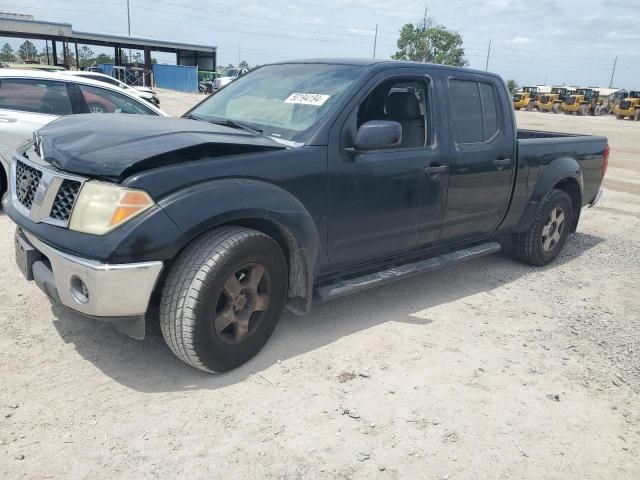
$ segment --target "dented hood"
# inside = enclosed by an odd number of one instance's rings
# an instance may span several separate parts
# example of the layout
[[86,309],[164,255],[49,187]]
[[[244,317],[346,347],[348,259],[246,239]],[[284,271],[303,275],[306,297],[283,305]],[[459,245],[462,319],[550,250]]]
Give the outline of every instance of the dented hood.
[[266,137],[258,136],[246,131],[189,119],[118,114],[87,114],[62,117],[40,129],[38,133],[45,159],[65,172],[95,177],[122,178],[142,170],[198,159],[252,153],[287,148]]

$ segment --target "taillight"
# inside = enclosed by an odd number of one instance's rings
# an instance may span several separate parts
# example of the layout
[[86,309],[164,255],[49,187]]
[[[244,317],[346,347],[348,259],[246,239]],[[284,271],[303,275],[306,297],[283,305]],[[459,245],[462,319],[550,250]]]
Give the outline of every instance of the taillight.
[[603,158],[602,173],[603,177],[605,176],[608,168],[608,165],[610,153],[610,148],[608,144],[607,144],[605,148]]

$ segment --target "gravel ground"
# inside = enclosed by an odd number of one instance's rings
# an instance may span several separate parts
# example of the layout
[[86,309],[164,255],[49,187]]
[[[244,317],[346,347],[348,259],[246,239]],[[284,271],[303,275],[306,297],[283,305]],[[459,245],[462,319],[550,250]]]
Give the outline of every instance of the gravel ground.
[[[210,376],[191,369],[176,360],[157,335],[140,342],[125,337],[106,324],[83,319],[50,303],[34,285],[25,283],[13,263],[12,223],[0,212],[0,335],[0,478],[154,478],[419,479],[534,479],[640,479],[640,299],[640,201],[640,125],[607,118],[580,118],[522,112],[517,115],[522,127],[574,132],[597,132],[611,137],[612,155],[604,200],[597,208],[585,210],[579,228],[557,263],[538,270],[497,255],[318,306],[306,318],[285,314],[268,346],[248,364],[226,375]],[[179,115],[202,96],[162,92],[162,108]]]

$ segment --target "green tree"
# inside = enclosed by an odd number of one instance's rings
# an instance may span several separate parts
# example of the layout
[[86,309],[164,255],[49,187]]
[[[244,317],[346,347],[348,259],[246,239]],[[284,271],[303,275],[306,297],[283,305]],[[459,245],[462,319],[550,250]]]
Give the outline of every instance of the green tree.
[[391,57],[396,60],[406,60],[458,66],[464,66],[468,64],[464,56],[463,39],[459,33],[447,30],[445,26],[437,24],[429,17],[425,15],[424,19],[414,25],[413,23],[406,24],[402,27],[397,43],[398,51]]
[[0,61],[10,62],[14,62],[16,60],[15,56],[14,51],[10,44],[6,43],[4,45],[0,51]]
[[34,44],[28,40],[19,46],[18,54],[21,59],[26,60],[34,60],[37,55],[37,50]]
[[247,61],[244,60],[240,62],[238,68],[243,69],[248,69],[250,68],[249,65]]
[[93,65],[95,59],[95,55],[94,51],[90,48],[85,45],[80,47],[78,51],[78,55],[79,59],[80,67],[87,67]]
[[506,83],[510,94],[513,95],[517,92],[519,87],[517,82],[516,81],[516,80],[511,79],[506,82]]
[[111,64],[115,63],[115,61],[114,57],[103,53],[100,53],[95,59],[94,61],[96,65],[103,64]]

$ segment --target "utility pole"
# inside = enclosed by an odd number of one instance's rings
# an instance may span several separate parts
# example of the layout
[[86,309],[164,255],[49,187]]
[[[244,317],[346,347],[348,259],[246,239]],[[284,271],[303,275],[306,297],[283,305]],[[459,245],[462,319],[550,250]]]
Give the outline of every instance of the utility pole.
[[610,81],[609,88],[612,88],[613,84],[614,77],[617,63],[618,56],[616,55],[613,66],[613,68]]
[[[127,0],[127,11],[128,31],[128,36],[131,37],[131,31],[130,12],[130,0]],[[129,49],[129,62],[131,62],[131,49]]]
[[490,38],[489,42],[486,61],[485,71],[488,71],[490,57],[491,49],[491,44],[492,40]]
[[376,56],[377,39],[378,33],[378,24],[376,24],[374,42],[373,53],[373,57],[375,60]]
[[237,67],[239,68],[241,61],[241,46],[239,43],[238,50],[238,62]]

